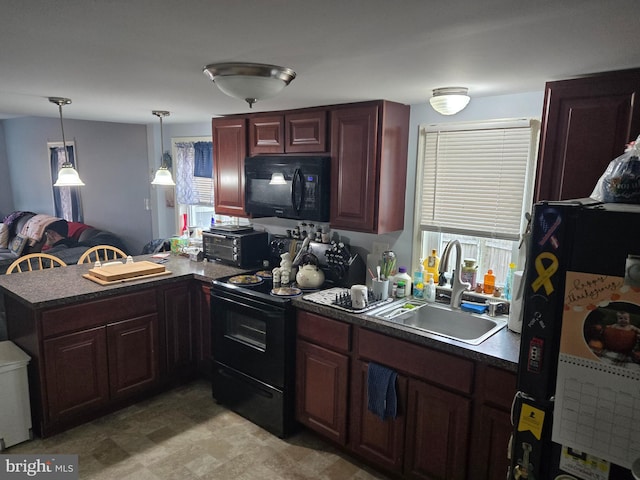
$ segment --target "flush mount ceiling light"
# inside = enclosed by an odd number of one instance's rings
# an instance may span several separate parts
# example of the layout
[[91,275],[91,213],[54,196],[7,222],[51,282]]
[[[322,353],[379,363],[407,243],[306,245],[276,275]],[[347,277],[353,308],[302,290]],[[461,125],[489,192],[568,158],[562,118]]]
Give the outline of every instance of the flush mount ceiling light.
[[470,97],[468,95],[468,89],[463,87],[446,87],[444,88],[438,88],[433,90],[433,95],[430,99],[431,106],[439,113],[443,115],[453,115],[464,109],[470,101]]
[[170,156],[168,153],[164,154],[163,127],[163,117],[171,115],[169,111],[152,111],[152,114],[160,118],[161,147],[161,166],[157,171],[151,183],[152,185],[171,186],[175,186],[175,183],[172,178],[171,172],[165,160],[165,154],[170,160]]
[[71,99],[58,97],[49,97],[50,102],[58,105],[59,111],[62,135],[62,149],[65,155],[65,160],[58,172],[58,176],[57,180],[53,185],[57,187],[68,186],[83,186],[85,185],[80,178],[78,173],[73,166],[73,164],[68,161],[67,153],[68,154],[64,132],[62,112],[62,106],[65,105],[71,104]]
[[211,64],[204,67],[203,71],[217,86],[226,95],[244,100],[249,104],[250,108],[257,101],[277,95],[296,77],[296,73],[289,68],[265,64],[232,62],[230,63]]

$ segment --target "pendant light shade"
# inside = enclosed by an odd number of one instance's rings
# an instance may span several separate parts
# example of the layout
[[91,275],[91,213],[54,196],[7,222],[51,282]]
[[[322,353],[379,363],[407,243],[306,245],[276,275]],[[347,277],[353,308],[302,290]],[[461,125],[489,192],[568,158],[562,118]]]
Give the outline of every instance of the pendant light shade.
[[286,185],[287,183],[285,179],[284,174],[280,172],[276,172],[272,173],[271,178],[269,184],[272,185]]
[[85,185],[80,178],[78,173],[69,161],[67,156],[68,154],[64,131],[62,112],[62,106],[70,104],[71,100],[67,98],[55,97],[49,97],[50,102],[58,105],[59,111],[62,135],[62,142],[65,160],[58,172],[58,177],[56,181],[53,185],[57,187],[70,186],[83,186]]
[[296,73],[289,68],[274,65],[251,63],[240,63],[233,62],[229,63],[211,64],[204,67],[203,71],[217,86],[226,95],[244,100],[249,104],[250,108],[256,101],[275,96],[279,93],[296,77]]
[[434,110],[443,115],[453,115],[464,109],[470,101],[470,97],[468,95],[468,89],[463,87],[446,87],[444,88],[438,88],[433,90],[433,95],[430,99],[430,103]]
[[[165,162],[165,154],[161,153],[161,166],[157,171],[151,183],[152,185],[171,186],[176,186],[168,166]],[[152,114],[160,118],[161,147],[161,152],[164,151],[163,130],[163,117],[171,115],[169,111],[152,111]]]

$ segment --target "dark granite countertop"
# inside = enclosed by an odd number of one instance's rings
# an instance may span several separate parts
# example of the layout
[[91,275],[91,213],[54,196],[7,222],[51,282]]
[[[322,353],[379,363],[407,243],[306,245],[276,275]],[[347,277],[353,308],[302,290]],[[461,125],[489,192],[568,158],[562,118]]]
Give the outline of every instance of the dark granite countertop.
[[[121,294],[163,284],[185,280],[192,278],[206,282],[225,276],[238,274],[247,271],[214,262],[194,262],[185,257],[172,255],[164,265],[171,273],[165,276],[145,278],[104,286],[82,277],[93,266],[88,264],[7,275],[0,275],[0,292],[7,294],[34,308],[48,308]],[[388,323],[365,314],[354,314],[317,304],[295,297],[292,304],[297,308],[371,329],[387,335],[516,372],[519,353],[520,335],[512,332],[505,328],[477,346],[414,330],[400,325]],[[134,256],[134,261],[151,260],[151,255]]]
[[386,322],[365,314],[355,314],[310,302],[301,298],[295,298],[292,303],[297,308],[380,332],[387,335],[474,360],[486,364],[514,372],[517,372],[520,343],[520,335],[505,328],[490,337],[479,345],[475,346],[443,337],[415,330],[405,326]]
[[[238,274],[246,271],[235,267],[224,265],[214,262],[194,262],[185,257],[172,255],[167,257],[168,262],[164,264],[170,274],[163,276],[144,278],[106,285],[101,285],[83,277],[92,266],[91,264],[75,265],[59,268],[7,275],[0,275],[0,292],[5,293],[34,308],[46,308],[111,296],[125,293],[163,284],[194,278],[203,281],[208,281],[225,276]],[[134,261],[151,260],[151,255],[134,256]]]

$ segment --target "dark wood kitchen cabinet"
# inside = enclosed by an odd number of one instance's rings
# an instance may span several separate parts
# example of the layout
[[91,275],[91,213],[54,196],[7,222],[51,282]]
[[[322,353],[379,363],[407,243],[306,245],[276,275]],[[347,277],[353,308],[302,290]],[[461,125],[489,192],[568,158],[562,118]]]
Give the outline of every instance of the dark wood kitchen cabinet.
[[404,213],[407,164],[409,106],[386,101],[377,101],[338,107],[331,110],[331,154],[332,158],[331,205],[331,216],[330,223],[333,228],[379,234],[402,230],[404,226]]
[[211,327],[210,294],[211,288],[209,284],[197,281],[195,287],[195,305],[194,318],[196,323],[194,332],[195,336],[195,348],[198,373],[203,377],[211,380],[213,375]]
[[[357,355],[359,367],[354,367],[354,380],[352,384],[352,402],[351,406],[352,424],[351,433],[353,450],[368,460],[385,469],[403,473],[406,478],[450,480],[467,479],[468,440],[469,436],[474,375],[474,365],[471,361],[426,348],[364,329],[359,327],[356,334]],[[381,420],[366,410],[366,361],[373,361],[394,370],[399,374],[396,384],[398,403],[398,418]]]
[[350,334],[351,327],[349,325],[308,312],[298,311],[297,319],[296,366],[296,419],[311,429],[343,446],[347,443],[347,406],[348,398]]
[[327,151],[327,111],[323,110],[305,110],[265,115],[253,115],[249,117],[249,155],[268,154],[301,153],[321,153]]
[[196,369],[195,342],[195,328],[196,318],[193,312],[192,282],[181,282],[176,284],[158,288],[157,292],[159,296],[158,303],[160,310],[164,351],[164,362],[163,367],[165,379],[182,382],[186,379],[194,376]]
[[508,450],[509,439],[513,430],[510,415],[511,405],[516,392],[516,374],[508,371],[481,364],[477,366],[476,382],[477,400],[474,412],[474,426],[472,440],[472,454],[470,460],[470,474],[472,478],[480,480],[504,480],[509,467]]
[[214,172],[215,210],[217,214],[243,217],[247,215],[244,210],[244,161],[247,151],[247,130],[246,117],[216,118],[212,119],[212,125]]
[[109,408],[113,405],[151,389],[157,385],[159,377],[158,358],[159,342],[156,297],[153,289],[117,297],[47,310],[41,313],[42,361],[44,373],[40,378],[41,386],[36,386],[36,392],[40,392],[40,402],[35,403],[36,417],[41,423],[35,427],[44,435],[54,433]]
[[574,79],[546,83],[534,201],[560,200],[589,197],[597,181],[605,170],[610,161],[622,154],[628,142],[636,139],[640,131],[640,103],[637,98],[640,93],[640,69],[595,74]]

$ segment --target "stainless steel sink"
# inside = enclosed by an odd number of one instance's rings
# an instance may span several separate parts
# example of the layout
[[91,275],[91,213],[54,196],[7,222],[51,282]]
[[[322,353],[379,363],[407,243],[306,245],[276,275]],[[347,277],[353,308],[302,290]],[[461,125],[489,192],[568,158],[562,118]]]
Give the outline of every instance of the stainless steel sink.
[[473,345],[478,345],[507,325],[507,320],[499,317],[494,317],[483,314],[476,314],[452,309],[447,305],[443,305],[418,301],[409,301],[403,300],[394,302],[369,312],[368,315],[373,316],[381,320],[387,321]]

